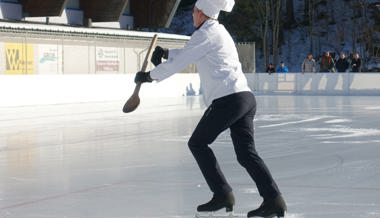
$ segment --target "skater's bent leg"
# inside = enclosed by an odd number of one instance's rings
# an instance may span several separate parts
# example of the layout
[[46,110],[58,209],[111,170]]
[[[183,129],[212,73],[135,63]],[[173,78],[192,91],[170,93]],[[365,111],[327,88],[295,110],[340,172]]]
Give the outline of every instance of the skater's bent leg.
[[219,134],[225,130],[236,120],[239,113],[233,111],[234,104],[224,103],[222,100],[212,104],[205,112],[189,140],[188,145],[204,177],[212,192],[216,194],[224,194],[232,191],[232,189],[226,180],[223,174],[212,150],[209,146],[216,138]]
[[256,184],[259,192],[261,196],[265,199],[271,199],[281,194],[269,170],[264,162],[258,154],[255,148],[253,126],[253,120],[255,113],[255,109],[251,109],[253,110],[248,113],[242,118],[236,122],[230,127],[231,133],[231,137],[233,141],[234,146],[238,161],[247,171]]
[[214,140],[211,137],[207,139],[207,135],[203,135],[208,131],[198,131],[201,130],[205,130],[202,128],[198,128],[203,125],[198,125],[198,126],[191,137],[188,144],[191,151],[194,156],[205,179],[209,187],[214,194],[212,198],[208,203],[202,204],[197,207],[197,212],[205,212],[216,211],[226,207],[226,211],[232,211],[235,203],[234,197],[232,193],[232,189],[227,182],[220,168],[218,163],[212,150],[208,145],[210,143]]
[[208,146],[207,144],[193,144],[193,141],[189,141],[188,145],[207,183],[213,193],[221,194],[231,192],[232,189],[227,182],[222,172],[214,154],[212,150]]
[[226,180],[224,175],[221,170],[217,160],[212,150],[208,145],[212,143],[215,139],[217,135],[211,135],[206,126],[204,121],[201,120],[191,137],[188,143],[189,148],[193,155],[207,183],[212,192],[218,194],[230,193],[232,189]]

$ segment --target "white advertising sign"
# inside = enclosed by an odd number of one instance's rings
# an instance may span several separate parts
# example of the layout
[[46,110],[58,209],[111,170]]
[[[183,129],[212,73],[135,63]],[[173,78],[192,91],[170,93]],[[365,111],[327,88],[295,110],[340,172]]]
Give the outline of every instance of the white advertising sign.
[[41,74],[62,74],[62,46],[60,45],[38,45],[38,73]]
[[118,50],[118,48],[106,47],[97,47],[96,50],[96,72],[115,72],[115,73],[119,72],[120,60],[119,61],[120,56]]

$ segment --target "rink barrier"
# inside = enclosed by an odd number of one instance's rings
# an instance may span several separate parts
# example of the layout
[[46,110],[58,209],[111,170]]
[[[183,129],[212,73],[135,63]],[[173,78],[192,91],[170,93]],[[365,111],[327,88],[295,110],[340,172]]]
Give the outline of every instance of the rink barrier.
[[257,74],[248,75],[251,87],[256,93],[269,94],[273,93],[276,94],[284,93],[302,95],[380,95],[380,73],[299,73],[274,73],[270,74],[266,73],[255,73]]
[[[0,75],[0,107],[19,106],[35,105],[58,104],[111,101],[120,101],[123,105],[133,92],[135,87],[134,78],[134,74],[77,74],[75,75]],[[186,88],[191,85],[198,94],[199,88],[199,79],[198,74],[177,74],[166,80],[158,83],[148,84],[143,84],[140,91],[140,95],[141,101],[151,98],[170,97],[174,97],[186,95]]]
[[[133,91],[135,85],[133,81],[134,74],[79,74],[75,75],[0,75],[0,107],[51,104],[59,104],[89,102],[116,101],[124,103]],[[293,73],[281,74],[254,73],[246,74],[249,85],[256,94],[284,94],[307,95],[380,95],[380,74],[376,73],[325,73],[309,74]],[[143,84],[140,94],[142,100],[151,98],[174,97],[187,95],[190,85],[197,96],[199,93],[199,76],[195,73],[189,73],[185,74],[175,74],[170,78],[159,83],[153,82],[153,84]]]

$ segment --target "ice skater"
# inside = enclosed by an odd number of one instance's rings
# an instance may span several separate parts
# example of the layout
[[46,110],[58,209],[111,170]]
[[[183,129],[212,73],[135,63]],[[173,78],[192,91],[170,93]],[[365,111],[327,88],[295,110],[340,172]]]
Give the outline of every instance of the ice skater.
[[[247,217],[283,217],[287,208],[284,200],[266,165],[255,150],[253,121],[256,111],[256,99],[247,84],[246,78],[242,71],[241,65],[233,39],[223,25],[219,24],[217,18],[221,10],[230,12],[234,5],[234,0],[198,0],[193,9],[193,22],[196,30],[183,48],[177,49],[165,49],[157,46],[152,56],[152,62],[157,66],[149,72],[138,72],[135,77],[135,83],[144,82],[161,81],[180,71],[190,64],[196,64],[199,74],[204,98],[207,108],[189,140],[188,145],[213,195],[210,201],[197,207],[197,212],[209,212],[224,209],[232,212],[235,201],[232,190],[221,170],[212,150],[209,146],[217,137],[221,133],[229,128],[231,137],[238,161],[247,171],[256,184],[259,192],[263,199],[263,203],[255,210],[248,212]],[[168,60],[161,63],[162,58]]]

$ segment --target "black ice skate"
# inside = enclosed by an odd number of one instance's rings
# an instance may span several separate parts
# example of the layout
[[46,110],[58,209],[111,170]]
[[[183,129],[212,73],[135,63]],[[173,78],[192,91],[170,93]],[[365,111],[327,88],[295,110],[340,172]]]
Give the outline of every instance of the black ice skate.
[[222,195],[214,194],[211,200],[208,202],[204,204],[198,206],[197,209],[198,212],[213,212],[219,210],[223,208],[226,208],[226,212],[230,212],[233,210],[233,206],[235,203],[235,201],[234,196],[232,192]]
[[281,195],[280,195],[276,197],[276,198],[268,200],[264,200],[264,201],[258,209],[250,211],[247,215],[248,218],[253,217],[263,217],[267,218],[280,217],[284,217],[287,209],[285,202]]

